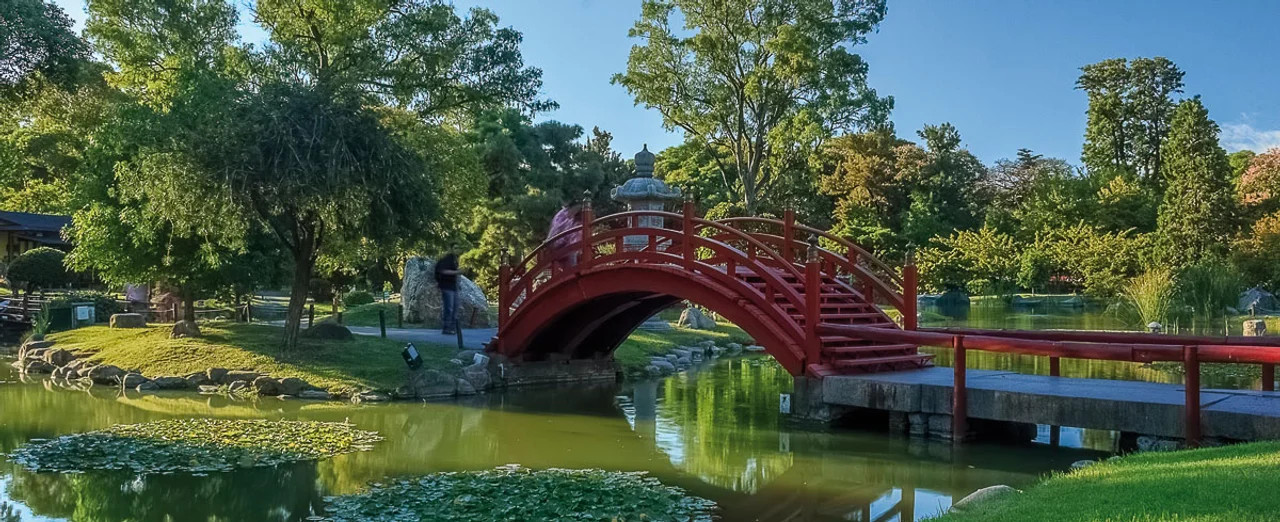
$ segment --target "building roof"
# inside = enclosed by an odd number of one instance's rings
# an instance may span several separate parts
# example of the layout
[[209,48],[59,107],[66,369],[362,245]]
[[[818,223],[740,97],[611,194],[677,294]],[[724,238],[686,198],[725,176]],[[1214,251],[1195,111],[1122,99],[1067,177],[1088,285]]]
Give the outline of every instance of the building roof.
[[72,220],[70,216],[0,211],[0,231],[60,232],[64,228],[70,225]]

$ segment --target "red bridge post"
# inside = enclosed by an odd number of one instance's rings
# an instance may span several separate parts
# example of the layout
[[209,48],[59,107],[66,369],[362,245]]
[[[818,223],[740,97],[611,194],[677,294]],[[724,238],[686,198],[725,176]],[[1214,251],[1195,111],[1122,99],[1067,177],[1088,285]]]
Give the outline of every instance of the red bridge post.
[[691,194],[687,194],[682,207],[683,255],[686,270],[693,270],[696,257],[696,248],[694,243],[695,215],[696,210],[694,201]]
[[581,258],[578,264],[579,269],[584,269],[590,265],[593,258],[594,252],[592,234],[592,224],[595,219],[591,201],[591,194],[589,190],[584,193],[584,198],[582,210],[581,251]]
[[817,236],[810,235],[806,261],[805,286],[805,359],[804,367],[814,364],[821,364],[821,342],[818,336],[817,327],[821,313],[821,287],[820,254],[817,244]]
[[952,442],[962,442],[967,431],[967,413],[966,352],[962,335],[957,335],[952,337],[953,355],[953,394],[952,417]]
[[902,302],[903,326],[905,330],[913,331],[918,329],[918,315],[917,311],[918,297],[918,270],[914,260],[914,254],[908,253],[903,270],[903,283]]
[[1201,440],[1201,408],[1200,385],[1200,365],[1197,346],[1188,345],[1183,347],[1184,368],[1186,376],[1185,383],[1185,405],[1184,409],[1185,419],[1185,441],[1188,447],[1199,447]]
[[498,338],[501,339],[501,334],[508,321],[510,313],[510,303],[509,288],[512,276],[512,269],[508,250],[503,248],[500,255],[502,256],[499,272],[498,305],[499,305],[498,318]]

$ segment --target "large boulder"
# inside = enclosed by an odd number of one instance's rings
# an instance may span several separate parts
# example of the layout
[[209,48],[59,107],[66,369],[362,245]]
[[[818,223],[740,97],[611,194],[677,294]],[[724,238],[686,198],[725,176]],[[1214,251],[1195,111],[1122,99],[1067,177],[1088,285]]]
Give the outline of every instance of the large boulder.
[[170,338],[175,339],[197,337],[201,335],[200,329],[195,321],[184,320],[176,322],[172,328]]
[[280,394],[285,395],[297,396],[302,392],[312,387],[307,382],[302,379],[294,377],[290,377],[279,380],[279,388]]
[[230,384],[236,382],[243,382],[247,384],[252,382],[260,376],[259,373],[251,371],[235,370],[231,370],[223,374],[221,379],[217,381],[221,384]]
[[162,376],[152,380],[158,390],[182,390],[189,389],[193,386],[186,378],[178,376]]
[[109,323],[109,328],[143,328],[147,326],[143,315],[136,313],[118,313],[110,316]]
[[280,394],[280,382],[273,378],[266,376],[260,376],[253,381],[252,385],[259,395],[265,395],[267,396]]
[[72,353],[66,350],[54,348],[47,351],[43,354],[43,360],[55,366],[64,366],[76,358]]
[[18,352],[18,359],[27,359],[29,354],[33,353],[37,350],[46,350],[54,345],[54,341],[41,340],[40,341],[32,340],[21,345]]
[[127,372],[113,365],[99,365],[88,370],[87,375],[95,384],[112,385],[118,384],[120,378],[122,378]]
[[712,330],[716,328],[716,322],[708,316],[700,309],[692,306],[691,306],[686,308],[681,314],[677,323],[678,326],[690,329],[701,330]]
[[27,361],[23,369],[23,373],[28,374],[39,374],[52,373],[57,367],[50,363],[43,360],[36,359]]
[[[401,296],[403,307],[403,318],[405,322],[436,324],[440,321],[441,298],[434,275],[435,260],[423,257],[414,257],[406,260]],[[464,328],[489,328],[495,326],[489,314],[489,304],[483,291],[473,282],[464,276],[459,276],[458,289],[458,316],[459,325]]]
[[308,338],[332,340],[349,340],[353,338],[352,332],[344,326],[328,322],[316,324],[302,332],[303,336]]
[[457,390],[458,378],[436,370],[420,369],[409,371],[407,386],[408,396],[419,399],[437,397],[452,396]]
[[121,377],[121,384],[124,388],[131,389],[135,389],[140,385],[148,381],[145,377],[137,373],[129,373]]
[[485,365],[477,364],[473,364],[462,369],[462,378],[470,383],[475,390],[484,390],[488,388],[492,382],[492,378],[488,370]]

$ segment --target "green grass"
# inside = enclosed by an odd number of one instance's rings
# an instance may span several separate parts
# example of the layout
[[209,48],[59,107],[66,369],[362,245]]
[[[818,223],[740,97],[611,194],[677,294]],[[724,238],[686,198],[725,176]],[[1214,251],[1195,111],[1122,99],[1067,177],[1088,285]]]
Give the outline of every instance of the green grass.
[[945,515],[935,520],[946,522],[985,521],[1071,521],[1098,520],[1123,521],[1270,521],[1280,518],[1280,510],[1272,493],[1280,488],[1280,442],[1264,442],[1176,452],[1135,454],[1116,461],[1099,463],[1071,473],[1055,475],[1022,493],[979,504],[963,512]]
[[721,346],[733,342],[745,345],[753,343],[751,337],[738,327],[721,323],[712,331],[694,330],[676,327],[667,332],[658,332],[636,331],[615,351],[615,357],[625,375],[630,376],[641,375],[649,364],[651,357],[667,354],[674,347],[694,345],[702,341],[712,340]]
[[[219,322],[201,325],[203,336],[199,338],[169,339],[170,326],[157,326],[141,329],[111,329],[101,325],[52,334],[49,338],[57,342],[58,347],[88,353],[92,361],[137,371],[149,377],[190,374],[213,367],[252,370],[279,378],[296,377],[334,392],[368,389],[390,390],[404,384],[405,366],[400,354],[403,342],[360,335],[349,341],[302,339],[297,349],[285,354],[280,348],[283,329],[274,326]],[[446,368],[455,350],[446,346],[418,345],[427,368]]]

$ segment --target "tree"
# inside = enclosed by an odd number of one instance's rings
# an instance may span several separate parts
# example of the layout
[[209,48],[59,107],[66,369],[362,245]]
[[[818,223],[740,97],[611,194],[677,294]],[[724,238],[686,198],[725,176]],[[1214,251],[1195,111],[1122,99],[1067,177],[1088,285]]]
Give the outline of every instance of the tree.
[[[683,130],[688,140],[708,148],[724,187],[742,202],[743,211],[753,215],[778,179],[797,164],[791,158],[815,152],[827,138],[838,132],[885,126],[893,99],[880,97],[867,84],[867,63],[851,51],[885,16],[884,0],[644,0],[641,17],[628,34],[645,42],[632,48],[626,72],[614,76],[613,82],[624,86],[637,102],[662,113],[665,128]],[[673,19],[683,22],[683,29],[673,26]]]
[[[256,19],[267,29],[271,42],[260,49],[238,44],[235,9],[227,2],[203,2],[102,0],[91,5],[88,31],[117,70],[111,79],[158,113],[169,138],[137,150],[147,158],[127,182],[146,193],[154,218],[166,220],[180,236],[204,239],[207,231],[220,243],[235,245],[234,238],[262,226],[289,255],[294,285],[285,321],[285,349],[295,347],[309,283],[320,255],[330,246],[426,235],[438,230],[440,181],[407,134],[399,134],[384,122],[379,108],[413,111],[421,121],[434,124],[487,108],[515,106],[531,112],[550,105],[537,99],[540,71],[523,66],[518,48],[519,32],[496,28],[496,17],[484,9],[473,9],[467,18],[458,17],[451,5],[439,0],[366,0],[347,2],[300,0],[262,0],[253,8]],[[212,232],[209,215],[224,217]]]
[[1174,266],[1184,266],[1212,253],[1225,254],[1224,248],[1234,236],[1237,228],[1237,208],[1231,182],[1231,169],[1225,152],[1218,144],[1218,126],[1210,118],[1198,96],[1179,103],[1174,113],[1168,138],[1164,145],[1162,173],[1167,181],[1168,187],[1159,211],[1158,226],[1165,258]]
[[1082,159],[1089,170],[1105,174],[1109,177],[1123,176],[1137,178],[1149,190],[1162,191],[1162,144],[1169,131],[1169,124],[1174,108],[1173,94],[1182,92],[1184,73],[1174,63],[1163,57],[1137,58],[1130,61],[1120,58],[1106,60],[1082,67],[1076,87],[1088,93],[1089,107]]
[[902,240],[903,220],[910,202],[909,188],[903,181],[900,158],[917,156],[921,153],[915,144],[895,137],[891,131],[885,130],[844,135],[833,139],[824,148],[824,166],[818,183],[822,194],[836,198],[834,232],[882,254],[901,252],[905,245]]
[[909,245],[923,245],[933,237],[950,235],[955,230],[972,229],[980,225],[982,204],[977,182],[984,174],[985,168],[980,161],[967,150],[961,147],[961,138],[956,128],[947,122],[937,126],[926,125],[918,134],[925,144],[925,149],[907,149],[907,154],[900,158],[901,178],[909,189],[910,203],[903,221],[903,236]]
[[989,202],[985,212],[985,223],[1025,241],[1033,239],[1040,232],[1060,226],[1064,223],[1074,223],[1093,217],[1095,210],[1095,190],[1089,178],[1077,175],[1076,171],[1063,160],[1044,157],[1027,149],[1019,149],[1015,160],[998,160],[993,168],[989,168],[979,182],[982,199]]
[[65,253],[49,247],[39,247],[25,252],[16,257],[10,264],[8,268],[8,276],[12,281],[21,282],[28,293],[35,289],[43,289],[67,284],[70,280],[70,276],[64,265]]
[[39,0],[7,0],[0,4],[0,95],[8,95],[21,88],[34,76],[44,77],[59,85],[74,81],[77,67],[89,56],[88,45],[71,31],[72,21],[59,6]]

